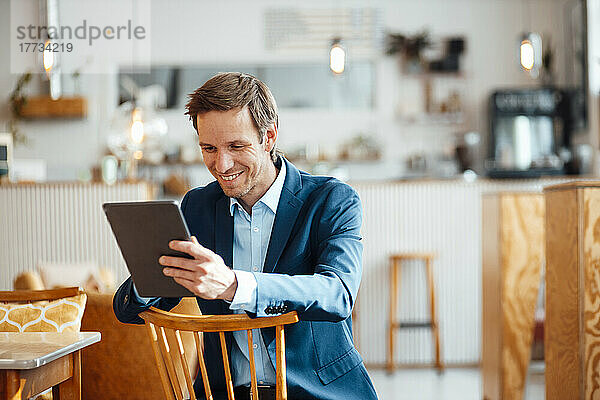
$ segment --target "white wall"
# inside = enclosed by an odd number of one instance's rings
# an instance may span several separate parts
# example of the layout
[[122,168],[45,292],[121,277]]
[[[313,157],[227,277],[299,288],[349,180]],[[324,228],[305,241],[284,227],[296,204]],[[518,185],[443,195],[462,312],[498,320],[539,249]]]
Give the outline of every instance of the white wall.
[[[268,7],[340,7],[361,6],[382,8],[385,28],[389,31],[411,33],[428,26],[434,36],[463,34],[467,40],[467,51],[464,57],[464,96],[462,100],[466,114],[465,124],[457,126],[446,126],[404,123],[398,119],[396,111],[403,103],[422,102],[421,91],[414,78],[402,76],[397,59],[383,56],[376,59],[377,75],[376,108],[373,112],[328,112],[281,110],[280,148],[286,149],[313,140],[324,146],[335,146],[360,132],[372,132],[384,147],[384,154],[390,168],[401,170],[400,162],[408,154],[421,151],[438,153],[453,145],[453,133],[474,130],[487,134],[487,98],[492,89],[532,84],[531,80],[519,70],[516,51],[519,34],[529,30],[550,34],[557,53],[558,82],[565,82],[561,55],[564,11],[567,0],[456,0],[320,2],[310,1],[299,3],[268,0],[215,2],[187,0],[152,0],[152,61],[157,64],[191,64],[233,62],[246,63],[255,62],[320,60],[322,52],[318,51],[283,57],[269,53],[263,45],[263,12]],[[40,121],[22,123],[22,129],[30,140],[30,145],[15,148],[15,158],[43,158],[47,160],[50,179],[71,179],[76,177],[77,171],[94,165],[105,150],[104,144],[109,121],[116,102],[117,85],[114,65],[112,74],[83,74],[82,91],[89,101],[89,116],[83,121]],[[0,128],[8,118],[7,98],[18,77],[9,73],[9,57],[0,58]],[[165,113],[175,141],[194,135],[181,111]],[[9,36],[10,23],[9,0],[0,0],[0,32],[5,38]],[[69,15],[69,10],[62,10],[61,20],[81,19],[81,15]],[[1,41],[0,54],[10,54],[8,41]],[[66,79],[67,89],[71,83]]]

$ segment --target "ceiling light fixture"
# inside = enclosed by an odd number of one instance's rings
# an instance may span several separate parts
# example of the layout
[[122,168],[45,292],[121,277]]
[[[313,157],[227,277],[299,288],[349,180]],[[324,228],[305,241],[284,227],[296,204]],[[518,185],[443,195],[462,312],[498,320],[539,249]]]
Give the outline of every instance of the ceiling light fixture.
[[334,38],[331,45],[330,52],[330,69],[334,74],[338,75],[343,73],[345,69],[346,55],[346,50],[342,47],[340,38]]
[[[47,32],[42,56],[42,63],[48,81],[50,96],[54,101],[61,97],[62,91],[60,53],[55,51],[57,42],[53,42]],[[58,0],[42,0],[40,3],[40,26],[51,26],[60,27],[59,14],[59,9]]]
[[523,35],[520,42],[519,51],[519,58],[521,67],[526,71],[529,72],[532,77],[537,78],[542,66],[542,40],[539,34],[530,32]]

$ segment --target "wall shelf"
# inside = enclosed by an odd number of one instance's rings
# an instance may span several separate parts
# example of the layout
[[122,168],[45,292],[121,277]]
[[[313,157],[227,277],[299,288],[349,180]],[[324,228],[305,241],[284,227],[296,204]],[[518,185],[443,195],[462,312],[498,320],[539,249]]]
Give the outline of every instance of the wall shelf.
[[65,97],[54,100],[48,96],[28,97],[21,109],[20,116],[27,119],[58,118],[85,118],[87,111],[87,102],[85,98],[81,97]]

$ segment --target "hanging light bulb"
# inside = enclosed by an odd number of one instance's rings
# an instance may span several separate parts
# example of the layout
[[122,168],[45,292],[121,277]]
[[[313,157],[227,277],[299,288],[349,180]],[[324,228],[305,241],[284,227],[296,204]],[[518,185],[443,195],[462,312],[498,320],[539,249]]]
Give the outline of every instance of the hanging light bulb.
[[330,67],[331,71],[335,74],[341,74],[344,72],[345,66],[346,53],[344,49],[341,45],[341,38],[334,38],[330,50]]
[[525,69],[529,71],[533,68],[534,64],[534,51],[532,43],[527,39],[521,40],[520,51],[520,60],[521,66]]
[[49,77],[55,62],[54,57],[54,52],[46,50],[44,49],[51,48],[51,41],[47,40],[44,45],[43,60],[44,70],[45,70],[48,77]]
[[58,55],[54,52],[46,49],[52,49],[52,41],[49,39],[44,42],[44,50],[42,53],[42,61],[43,65],[49,85],[50,96],[53,100],[57,100],[61,96],[62,92],[60,74],[60,65]]
[[135,108],[132,113],[131,137],[131,142],[137,145],[142,143],[144,139],[144,124],[142,120],[142,113],[140,108]]
[[531,76],[535,78],[539,75],[539,71],[542,65],[542,40],[540,35],[536,33],[527,33],[522,36],[519,48],[519,55],[520,64],[523,69],[531,74]]
[[[43,50],[39,56],[47,78],[49,95],[54,100],[60,99],[62,93],[61,70],[61,64],[60,53],[56,51],[54,38],[48,30],[45,37]],[[59,0],[44,0],[39,2],[40,7],[39,12],[39,26],[48,27],[60,27],[59,12]]]

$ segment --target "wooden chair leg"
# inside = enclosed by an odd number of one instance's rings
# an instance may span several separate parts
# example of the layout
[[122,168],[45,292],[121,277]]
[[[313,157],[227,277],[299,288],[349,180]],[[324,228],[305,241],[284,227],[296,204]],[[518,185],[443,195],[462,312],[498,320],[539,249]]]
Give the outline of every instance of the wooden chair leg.
[[[4,388],[0,388],[0,400],[22,400],[22,395],[23,387],[20,383],[19,372],[14,370],[7,370],[3,371],[0,371],[1,378],[0,383]],[[56,390],[57,395],[56,398],[58,398],[58,386]],[[53,388],[53,394],[54,392],[54,386]]]
[[427,257],[426,262],[427,278],[429,289],[429,293],[430,311],[432,332],[434,349],[435,349],[435,365],[438,370],[442,370],[443,366],[441,361],[440,346],[440,342],[438,322],[436,312],[435,292],[433,274],[432,270],[431,259]]
[[394,371],[395,367],[394,361],[395,345],[396,316],[397,310],[398,277],[399,274],[397,260],[392,258],[390,261],[390,311],[389,315],[388,338],[387,372],[390,373]]
[[81,349],[71,354],[73,366],[72,376],[59,384],[52,387],[52,396],[53,400],[81,400]]

